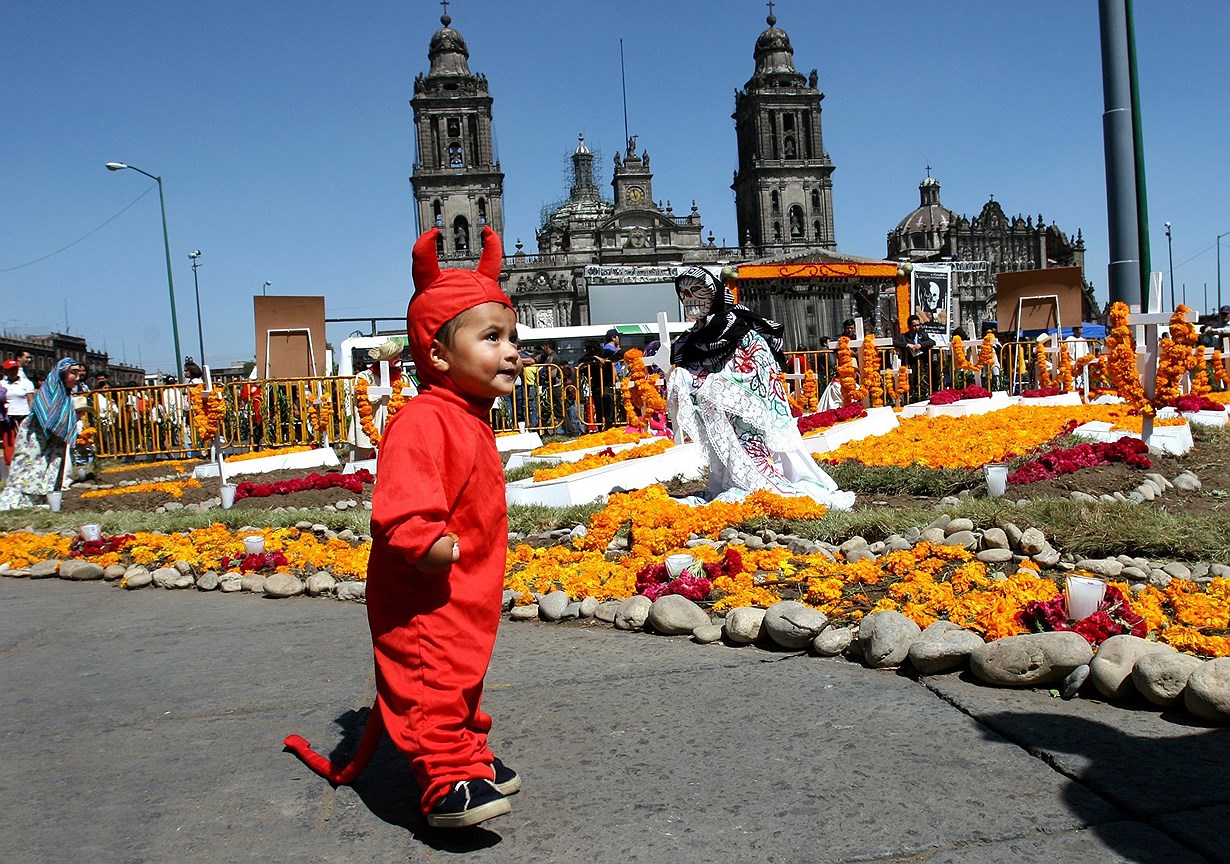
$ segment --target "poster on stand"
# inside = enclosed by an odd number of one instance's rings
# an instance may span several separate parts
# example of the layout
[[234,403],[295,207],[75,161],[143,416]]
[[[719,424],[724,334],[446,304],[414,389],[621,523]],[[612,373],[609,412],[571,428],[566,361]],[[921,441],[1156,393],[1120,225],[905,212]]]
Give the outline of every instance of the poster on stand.
[[916,264],[911,272],[911,309],[920,318],[922,329],[938,344],[948,344],[951,330],[952,284],[952,270],[946,265]]

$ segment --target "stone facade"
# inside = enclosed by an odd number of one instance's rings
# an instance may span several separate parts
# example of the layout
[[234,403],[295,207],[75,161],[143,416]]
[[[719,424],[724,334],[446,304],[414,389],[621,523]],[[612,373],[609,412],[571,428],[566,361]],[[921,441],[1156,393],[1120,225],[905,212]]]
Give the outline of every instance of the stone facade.
[[[955,326],[963,326],[972,337],[979,333],[981,322],[997,318],[995,275],[1002,272],[1059,267],[1080,267],[1083,275],[1085,248],[1080,230],[1073,239],[1054,224],[1047,225],[1040,213],[1036,219],[1019,215],[1009,218],[993,196],[973,218],[955,214],[940,202],[940,183],[929,175],[919,184],[920,204],[903,219],[887,237],[887,259],[914,263],[933,262],[987,262],[987,268],[978,270],[958,270],[952,275],[956,313]],[[1090,285],[1085,281],[1084,320],[1095,320],[1100,313]]]
[[818,75],[814,68],[807,79],[794,68],[792,46],[786,32],[776,27],[776,16],[768,15],[768,28],[759,35],[754,48],[755,72],[741,91],[736,91],[734,115],[739,165],[731,187],[735,193],[739,240],[747,257],[762,257],[793,253],[803,249],[831,252],[837,249],[833,218],[832,183],[833,164],[823,145],[820,104],[825,95],[817,89]]
[[85,364],[88,370],[87,382],[92,384],[93,378],[98,372],[106,371],[112,387],[139,386],[144,383],[144,370],[138,367],[111,361],[107,353],[89,349],[83,337],[57,333],[45,335],[0,335],[0,356],[5,360],[14,359],[25,350],[33,356],[26,369],[27,375],[37,380],[42,380],[61,358],[70,357]]
[[416,154],[411,183],[413,188],[419,232],[434,226],[441,228],[440,253],[443,258],[475,259],[481,239],[481,227],[486,223],[503,236],[503,176],[494,150],[492,130],[492,101],[485,76],[471,73],[468,66],[468,50],[461,34],[450,26],[451,18],[446,14],[441,16],[442,27],[431,38],[428,55],[431,64],[428,73],[416,76],[412,101],[416,134]]

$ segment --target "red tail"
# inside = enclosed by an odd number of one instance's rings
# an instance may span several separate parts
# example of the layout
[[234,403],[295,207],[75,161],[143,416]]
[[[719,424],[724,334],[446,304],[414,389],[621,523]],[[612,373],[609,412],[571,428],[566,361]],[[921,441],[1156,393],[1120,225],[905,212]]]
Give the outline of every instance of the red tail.
[[297,756],[311,769],[335,785],[347,785],[353,782],[363,771],[377,747],[385,729],[385,726],[378,702],[373,705],[355,755],[347,765],[338,765],[312,750],[308,741],[299,735],[290,735],[284,739],[284,745]]

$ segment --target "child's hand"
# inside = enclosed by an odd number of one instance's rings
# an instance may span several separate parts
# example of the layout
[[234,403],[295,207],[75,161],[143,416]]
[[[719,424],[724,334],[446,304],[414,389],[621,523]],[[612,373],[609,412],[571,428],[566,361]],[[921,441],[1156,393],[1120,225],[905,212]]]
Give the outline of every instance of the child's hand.
[[439,572],[446,569],[459,559],[460,555],[457,535],[449,533],[437,539],[416,565],[421,572]]

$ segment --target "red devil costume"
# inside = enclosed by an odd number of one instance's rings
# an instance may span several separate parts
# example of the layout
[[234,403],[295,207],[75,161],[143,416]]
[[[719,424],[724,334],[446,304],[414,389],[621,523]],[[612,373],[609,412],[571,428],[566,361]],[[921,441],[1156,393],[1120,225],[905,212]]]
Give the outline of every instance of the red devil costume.
[[[466,310],[492,301],[513,308],[498,282],[503,253],[495,231],[484,226],[482,254],[476,271],[438,268],[435,228],[420,236],[413,249],[414,294],[407,312],[408,339],[421,390],[387,425],[380,445],[371,519],[372,546],[368,570],[366,598],[376,668],[377,698],[353,762],[342,767],[311,751],[308,741],[293,734],[284,743],[313,769],[334,783],[351,783],[363,769],[384,730],[406,754],[422,793],[422,811],[427,814],[456,781],[493,777],[493,755],[486,742],[492,720],[479,706],[500,617],[506,553],[507,520],[503,469],[488,421],[491,399],[476,399],[458,390],[431,362],[430,346],[442,326]],[[443,572],[425,573],[415,566],[435,542],[449,533],[458,536],[462,556]]]

